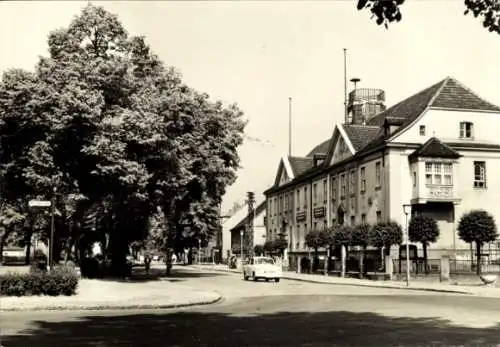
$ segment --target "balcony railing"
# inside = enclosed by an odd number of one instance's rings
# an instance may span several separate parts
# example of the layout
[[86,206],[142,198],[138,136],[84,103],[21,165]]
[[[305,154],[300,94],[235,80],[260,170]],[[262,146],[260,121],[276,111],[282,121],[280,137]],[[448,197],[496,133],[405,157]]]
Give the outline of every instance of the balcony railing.
[[449,185],[426,185],[424,186],[413,190],[413,194],[412,201],[419,203],[424,203],[428,201],[441,202],[459,202],[460,198],[457,193],[456,187]]

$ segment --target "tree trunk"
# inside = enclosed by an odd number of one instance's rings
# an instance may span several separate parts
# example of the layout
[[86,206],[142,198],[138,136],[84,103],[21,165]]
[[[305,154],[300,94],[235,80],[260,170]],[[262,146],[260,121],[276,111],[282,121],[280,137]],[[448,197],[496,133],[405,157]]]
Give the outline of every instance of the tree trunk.
[[428,275],[428,262],[427,247],[427,243],[425,242],[422,243],[423,248],[424,266],[424,274]]
[[365,266],[364,266],[366,250],[366,246],[362,246],[360,257],[360,261],[359,265],[360,271],[360,277],[363,278],[365,277]]
[[478,242],[476,242],[476,262],[477,262],[476,266],[476,271],[477,275],[480,275],[481,273],[481,248],[482,244]]
[[33,231],[30,227],[26,232],[25,240],[26,250],[25,261],[25,265],[29,265],[30,263],[31,245]]
[[344,245],[341,245],[341,277],[345,277],[346,273],[346,263],[347,253],[346,249]]

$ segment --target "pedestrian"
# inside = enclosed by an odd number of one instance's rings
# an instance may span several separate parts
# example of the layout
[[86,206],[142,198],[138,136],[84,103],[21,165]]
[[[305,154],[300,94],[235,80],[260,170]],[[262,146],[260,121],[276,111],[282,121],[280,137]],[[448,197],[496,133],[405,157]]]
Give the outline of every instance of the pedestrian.
[[151,262],[151,258],[149,254],[146,254],[144,258],[144,262],[145,266],[146,274],[149,274],[150,266]]

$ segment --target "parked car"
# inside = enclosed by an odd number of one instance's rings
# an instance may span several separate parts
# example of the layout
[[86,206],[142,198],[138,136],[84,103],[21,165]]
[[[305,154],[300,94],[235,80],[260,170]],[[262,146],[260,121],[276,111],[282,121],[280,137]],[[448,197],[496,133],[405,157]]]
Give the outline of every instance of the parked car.
[[23,265],[25,262],[25,256],[26,252],[24,248],[16,247],[5,247],[2,254],[2,265]]
[[277,265],[273,259],[269,257],[253,257],[243,268],[243,276],[245,281],[251,278],[255,281],[259,279],[264,279],[268,281],[272,279],[276,282],[279,282],[282,276],[282,272],[281,268]]

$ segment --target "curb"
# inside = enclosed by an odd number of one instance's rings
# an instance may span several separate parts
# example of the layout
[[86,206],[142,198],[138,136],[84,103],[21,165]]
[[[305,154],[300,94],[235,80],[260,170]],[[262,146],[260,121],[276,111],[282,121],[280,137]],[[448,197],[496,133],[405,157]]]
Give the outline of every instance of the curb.
[[[367,283],[342,283],[324,282],[317,280],[311,279],[307,279],[292,277],[284,276],[280,277],[287,280],[320,284],[353,286],[362,287],[378,288],[387,289],[408,290],[419,291],[423,291],[443,293],[449,293],[467,295],[474,295],[474,293],[465,290],[455,289],[422,288],[414,287],[409,287],[389,286]],[[216,271],[221,272],[238,274],[239,272],[229,270],[219,269],[206,269],[198,267],[196,268],[205,271]]]
[[38,307],[16,308],[10,308],[6,309],[0,308],[0,312],[19,312],[42,311],[87,311],[120,310],[137,310],[141,309],[146,310],[170,309],[209,305],[218,303],[224,298],[220,295],[218,293],[215,299],[199,301],[198,302],[174,304],[148,304],[126,305],[104,305],[82,306],[52,306],[44,307],[42,306]]
[[282,276],[282,278],[287,280],[303,282],[320,284],[335,285],[354,286],[361,287],[378,288],[387,289],[406,290],[421,291],[438,292],[443,293],[450,293],[468,295],[474,294],[468,291],[448,289],[426,288],[411,287],[387,286],[374,284],[354,283],[341,283],[323,282],[315,280],[305,279],[290,277]]

